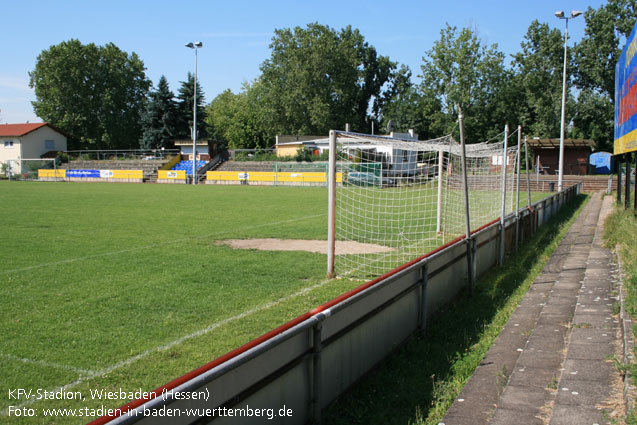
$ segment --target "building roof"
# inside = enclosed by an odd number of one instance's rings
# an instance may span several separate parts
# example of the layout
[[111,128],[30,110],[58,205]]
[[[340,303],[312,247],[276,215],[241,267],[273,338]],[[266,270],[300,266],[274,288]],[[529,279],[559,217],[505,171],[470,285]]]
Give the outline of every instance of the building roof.
[[48,123],[26,123],[22,124],[0,124],[0,137],[21,137],[34,131],[45,126],[47,126],[60,133],[67,137],[69,136],[66,133],[52,125]]
[[[560,138],[554,139],[528,139],[528,146],[532,148],[547,149],[559,148],[560,144]],[[564,148],[592,148],[595,144],[594,140],[590,139],[564,139]]]

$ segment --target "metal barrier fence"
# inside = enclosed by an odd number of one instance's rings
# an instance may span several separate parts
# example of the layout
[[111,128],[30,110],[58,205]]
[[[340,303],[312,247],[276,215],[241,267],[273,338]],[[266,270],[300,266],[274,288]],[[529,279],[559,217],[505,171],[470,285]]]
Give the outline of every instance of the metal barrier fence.
[[[473,231],[469,240],[459,238],[388,273],[330,301],[215,360],[155,390],[153,399],[140,399],[123,406],[117,411],[118,417],[101,417],[91,424],[113,423],[186,424],[195,422],[236,423],[238,416],[250,416],[250,423],[321,423],[321,410],[346,390],[415,332],[424,329],[429,316],[451,300],[468,284],[467,246],[473,251],[473,276],[482,274],[499,262],[501,248],[510,253],[519,243],[529,238],[566,203],[574,199],[581,189],[581,185],[575,185],[505,217],[504,224],[497,220]],[[188,414],[188,409],[200,409],[196,415]]]
[[101,150],[69,150],[63,153],[71,160],[99,161],[104,160],[158,160],[170,157],[179,153],[180,149],[123,149]]

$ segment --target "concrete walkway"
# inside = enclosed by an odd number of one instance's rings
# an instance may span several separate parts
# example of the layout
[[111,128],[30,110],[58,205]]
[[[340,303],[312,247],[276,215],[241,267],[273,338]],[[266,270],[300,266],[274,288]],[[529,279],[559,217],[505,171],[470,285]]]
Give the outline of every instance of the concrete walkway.
[[624,414],[623,381],[613,361],[614,355],[621,363],[623,337],[619,320],[618,267],[612,253],[602,245],[603,220],[612,209],[613,198],[607,197],[603,200],[599,192],[592,197],[518,307],[441,423],[446,425],[575,424],[608,424],[613,418]]

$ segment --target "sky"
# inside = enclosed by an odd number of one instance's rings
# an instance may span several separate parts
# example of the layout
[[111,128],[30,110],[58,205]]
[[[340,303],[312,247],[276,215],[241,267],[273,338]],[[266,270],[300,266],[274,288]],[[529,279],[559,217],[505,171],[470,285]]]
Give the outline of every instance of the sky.
[[[165,75],[173,92],[177,93],[180,84],[195,67],[194,51],[183,46],[189,42],[201,41],[204,45],[198,52],[198,78],[208,103],[225,90],[240,91],[243,83],[260,76],[260,64],[271,56],[270,44],[275,29],[301,27],[313,22],[340,29],[349,25],[359,30],[367,42],[375,47],[379,54],[410,67],[417,83],[423,56],[438,39],[446,23],[459,28],[470,27],[487,45],[497,44],[498,50],[509,56],[517,52],[531,22],[537,20],[564,31],[565,22],[554,17],[555,10],[564,10],[567,16],[572,10],[597,9],[605,0],[475,0],[366,1],[330,0],[315,1],[297,0],[190,1],[140,0],[80,1],[0,0],[0,19],[3,31],[0,43],[0,123],[42,122],[34,113],[31,103],[36,98],[29,86],[29,72],[33,70],[40,52],[58,43],[72,39],[102,45],[112,42],[125,52],[136,52],[145,64],[147,77],[156,85],[161,75]],[[581,16],[569,22],[569,46],[583,38],[585,19]]]

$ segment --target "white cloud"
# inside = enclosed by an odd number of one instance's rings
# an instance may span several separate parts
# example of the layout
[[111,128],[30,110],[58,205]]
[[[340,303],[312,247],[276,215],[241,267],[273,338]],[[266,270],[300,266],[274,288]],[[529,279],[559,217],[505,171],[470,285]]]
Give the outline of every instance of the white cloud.
[[9,75],[0,75],[0,87],[3,88],[15,90],[23,92],[30,92],[34,91],[29,87],[29,77],[20,77]]

